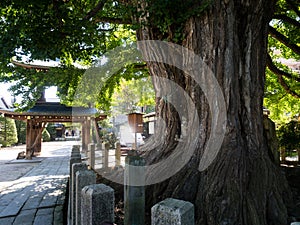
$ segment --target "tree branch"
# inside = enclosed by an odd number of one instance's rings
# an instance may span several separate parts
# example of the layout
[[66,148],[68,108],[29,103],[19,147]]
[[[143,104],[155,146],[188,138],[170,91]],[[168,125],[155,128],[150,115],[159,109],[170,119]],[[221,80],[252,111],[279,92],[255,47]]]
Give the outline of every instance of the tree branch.
[[293,76],[289,73],[285,71],[281,70],[274,64],[270,55],[268,53],[267,58],[267,65],[270,70],[277,75],[284,76],[290,79],[292,79],[300,83],[300,78],[298,78]]
[[[102,10],[104,6],[107,1],[108,0],[100,0],[96,6],[90,11],[87,14],[84,18],[86,20],[88,20],[94,17],[96,18],[94,18],[94,22],[98,23],[101,22],[109,23],[120,24],[131,24],[132,22],[131,20],[122,18],[104,17],[95,17],[99,11],[101,11]],[[128,4],[128,2],[127,1],[123,1],[119,0],[118,2],[120,2],[124,4]]]
[[139,70],[147,69],[148,68],[146,63],[142,63],[144,64],[135,64],[134,63],[133,68]]
[[300,47],[295,44],[290,42],[290,40],[279,32],[274,28],[271,26],[269,26],[269,34],[276,39],[281,42],[288,47],[297,54],[299,54],[300,56]]
[[300,95],[295,92],[296,91],[291,90],[289,86],[288,86],[283,78],[283,76],[278,76],[278,80],[281,85],[285,90],[288,94],[292,95],[293,97],[300,98]]
[[295,97],[298,98],[300,98],[300,95],[294,91],[290,89],[290,88],[287,84],[283,77],[284,76],[291,79],[295,79],[298,82],[300,82],[300,80],[299,78],[295,78],[290,74],[277,68],[275,64],[273,62],[270,55],[268,53],[267,58],[267,66],[273,73],[277,75],[278,79],[278,81],[288,94],[290,94]]
[[49,70],[52,66],[51,66],[35,65],[23,63],[24,62],[19,62],[12,59],[11,62],[14,65],[18,67],[21,67],[26,69],[30,69],[41,70],[45,71]]
[[295,26],[296,27],[300,28],[300,22],[299,22],[296,20],[291,18],[284,14],[275,14],[273,17],[273,19],[276,19],[281,20]]
[[95,16],[99,11],[103,9],[104,6],[107,1],[108,0],[100,0],[96,6],[90,11],[87,14],[84,18],[86,20],[88,20]]
[[101,18],[96,18],[94,21],[97,23],[102,22],[106,23],[121,24],[132,24],[132,21],[129,19],[119,18],[103,17],[99,17]]
[[291,8],[297,15],[299,18],[300,16],[300,11],[298,10],[297,3],[296,3],[291,0],[286,0],[287,3]]

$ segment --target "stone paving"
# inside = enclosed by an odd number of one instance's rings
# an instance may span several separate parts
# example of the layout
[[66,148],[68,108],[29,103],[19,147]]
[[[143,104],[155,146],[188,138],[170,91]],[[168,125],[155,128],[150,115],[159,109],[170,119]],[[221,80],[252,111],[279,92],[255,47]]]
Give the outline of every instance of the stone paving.
[[[59,225],[64,224],[64,215],[66,212],[65,203],[65,199],[67,188],[67,183],[69,176],[69,162],[72,145],[77,143],[69,142],[56,142],[42,147],[42,154],[39,158],[41,162],[30,166],[32,167],[24,176],[12,181],[0,182],[0,225]],[[10,171],[5,169],[5,165],[0,165],[1,173],[10,173]]]

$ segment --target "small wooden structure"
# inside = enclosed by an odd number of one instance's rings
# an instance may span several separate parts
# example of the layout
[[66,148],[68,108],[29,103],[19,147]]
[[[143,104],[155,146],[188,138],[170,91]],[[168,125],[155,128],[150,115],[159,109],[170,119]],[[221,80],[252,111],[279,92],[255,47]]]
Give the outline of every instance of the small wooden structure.
[[143,133],[143,114],[141,113],[132,113],[128,114],[128,122],[131,129],[133,133]]
[[[41,151],[42,133],[47,123],[52,122],[58,122],[62,123],[64,122],[81,123],[82,127],[82,149],[86,151],[90,142],[90,135],[91,123],[94,123],[97,129],[97,122],[106,118],[106,115],[98,115],[96,108],[74,107],[69,107],[64,105],[57,102],[47,102],[43,100],[39,100],[34,107],[24,112],[19,112],[12,109],[0,109],[0,111],[4,116],[12,119],[25,121],[27,123],[26,138],[26,158],[29,159],[34,155],[38,155]],[[98,129],[95,130],[98,132]]]
[[131,113],[129,114],[128,115],[128,122],[132,132],[133,132],[135,136],[135,140],[133,148],[134,149],[136,150],[137,148],[137,133],[143,133],[143,114],[141,113]]

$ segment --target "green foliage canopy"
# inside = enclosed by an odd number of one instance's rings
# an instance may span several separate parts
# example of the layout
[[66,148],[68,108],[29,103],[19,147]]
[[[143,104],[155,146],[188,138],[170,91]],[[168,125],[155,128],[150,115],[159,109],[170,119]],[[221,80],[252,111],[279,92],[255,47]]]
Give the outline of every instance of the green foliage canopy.
[[139,107],[144,107],[145,112],[148,113],[147,108],[153,111],[155,104],[155,95],[153,86],[150,77],[146,77],[138,80],[127,80],[122,79],[119,86],[115,92],[112,97],[112,104],[114,111],[120,114],[124,114],[131,113],[137,111]]
[[[300,61],[299,63],[300,55],[300,8],[296,1],[290,0],[278,0],[276,6],[275,13],[269,27],[269,33],[267,67],[268,67],[266,75],[265,95],[264,104],[271,112],[271,118],[278,123],[283,123],[288,121],[295,116],[298,116],[300,111],[300,94],[299,90],[300,86]],[[294,70],[286,65],[284,63],[283,59],[288,59],[296,65],[298,61],[298,70]]]
[[[208,0],[197,2],[190,0],[186,1],[182,0],[171,1],[159,0],[147,0],[140,2],[128,0],[101,0],[97,1],[87,0],[65,0],[61,1],[53,0],[16,0],[12,1],[4,0],[0,2],[1,13],[0,28],[0,81],[14,82],[12,89],[16,95],[23,95],[24,102],[19,106],[30,106],[39,97],[42,86],[58,86],[59,95],[63,103],[72,104],[75,92],[86,69],[75,67],[74,63],[89,66],[106,52],[120,45],[134,41],[135,30],[149,26],[156,28],[161,34],[161,39],[179,43],[184,39],[184,23],[189,17],[200,16],[205,9],[213,4],[213,0]],[[298,111],[299,99],[299,74],[292,71],[279,62],[278,58],[292,58],[299,61],[299,26],[300,10],[296,0],[277,0],[276,8],[273,19],[270,24],[269,45],[267,67],[268,65],[265,105],[271,110],[272,118],[279,120],[284,113],[296,114]],[[128,75],[127,79],[138,74],[136,68],[129,66],[110,79],[97,98],[96,106],[108,110],[115,86],[119,84],[121,78]],[[12,58],[18,60],[28,57],[28,62],[38,59],[43,60],[60,60],[61,66],[57,68],[51,68],[46,72],[18,68],[11,63]],[[287,107],[287,101],[290,106],[297,107]]]
[[294,120],[293,120],[288,123],[281,126],[278,130],[278,137],[280,146],[285,148],[286,150],[290,150],[299,149],[300,147],[300,124],[298,121]]
[[15,123],[13,119],[8,118],[1,116],[0,117],[0,145],[1,143],[3,147],[10,146],[17,143],[18,139],[17,138],[17,132]]

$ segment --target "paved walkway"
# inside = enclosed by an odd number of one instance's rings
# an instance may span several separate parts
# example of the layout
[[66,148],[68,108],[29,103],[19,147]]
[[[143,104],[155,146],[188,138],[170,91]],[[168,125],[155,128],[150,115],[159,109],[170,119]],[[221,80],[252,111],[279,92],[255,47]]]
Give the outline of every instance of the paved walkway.
[[[41,156],[35,158],[34,163],[22,160],[16,164],[14,159],[17,155],[15,149],[10,149],[0,150],[0,159],[2,159],[0,166],[0,171],[3,179],[3,174],[7,174],[8,179],[4,179],[0,180],[0,225],[59,225],[63,224],[63,214],[67,212],[64,207],[66,190],[69,173],[69,161],[72,145],[78,142],[66,142],[55,142],[43,143]],[[8,160],[7,153],[12,153],[12,159]]]

